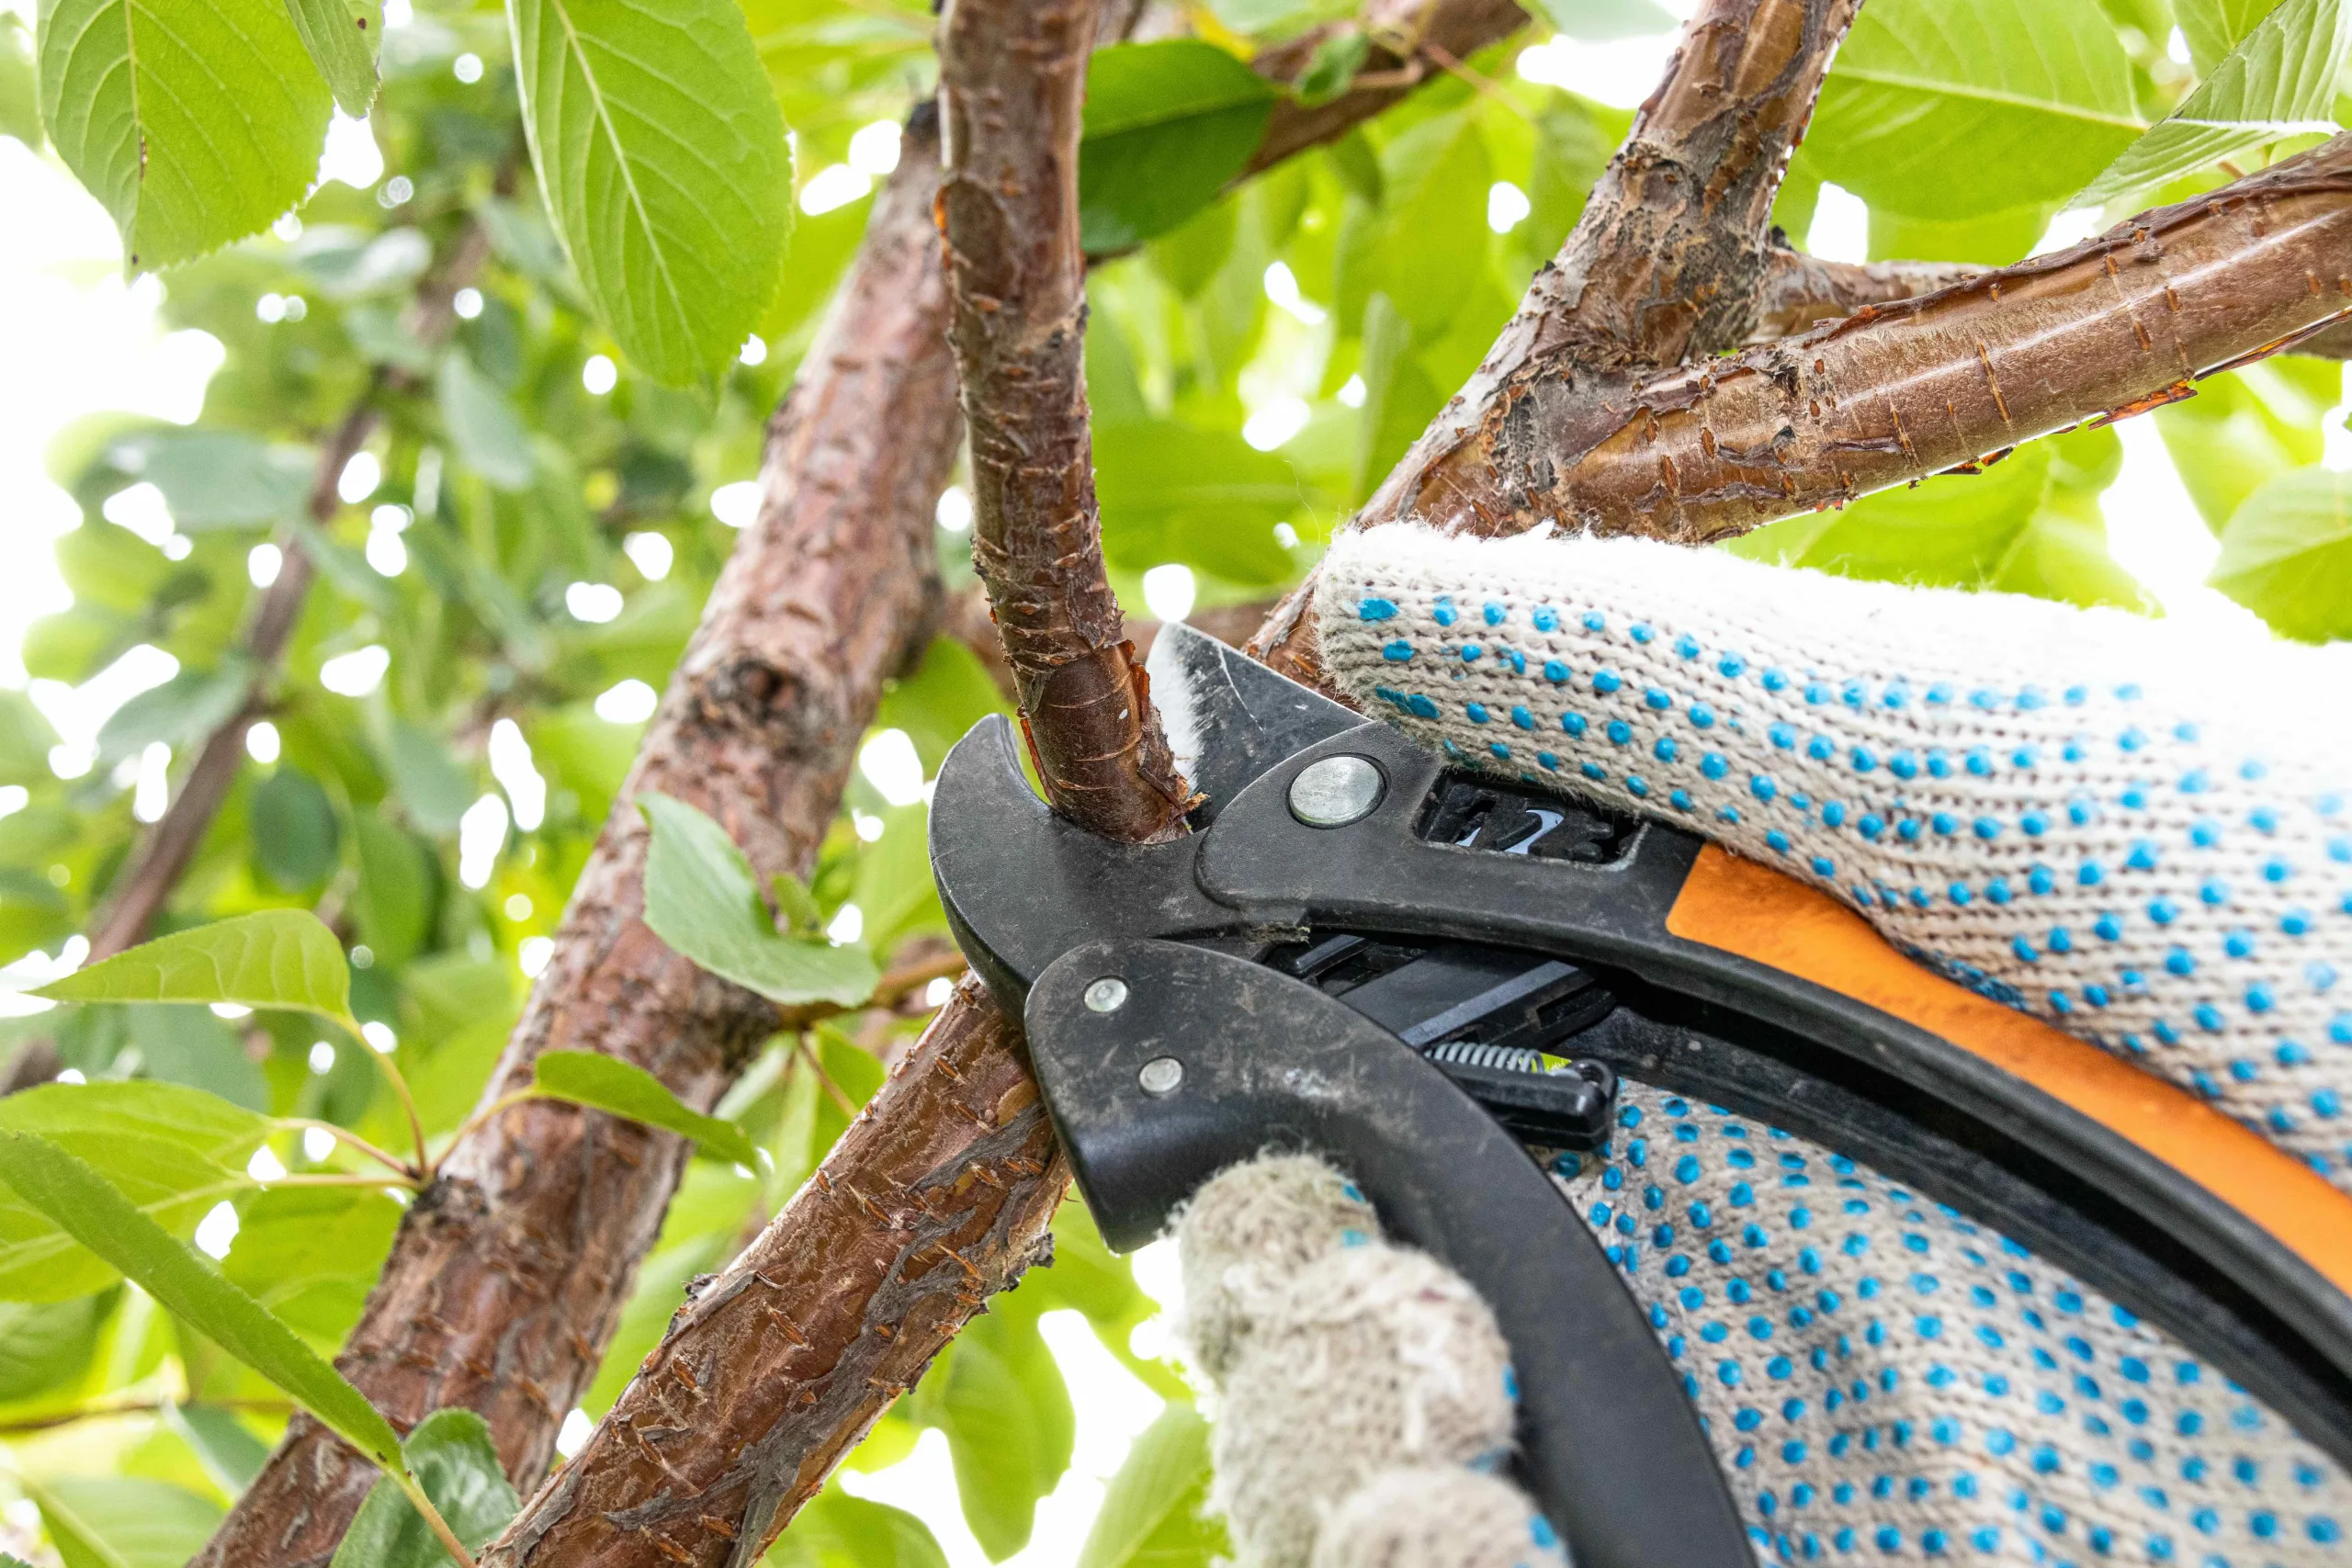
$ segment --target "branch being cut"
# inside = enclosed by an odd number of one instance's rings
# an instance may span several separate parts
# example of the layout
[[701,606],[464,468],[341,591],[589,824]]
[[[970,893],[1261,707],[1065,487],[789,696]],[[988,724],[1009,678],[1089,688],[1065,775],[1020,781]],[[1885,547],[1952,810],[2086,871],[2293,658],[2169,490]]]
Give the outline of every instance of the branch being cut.
[[[648,834],[631,802],[647,788],[687,799],[725,824],[763,875],[809,871],[887,677],[922,647],[936,607],[933,513],[957,449],[954,372],[940,329],[946,311],[929,209],[938,170],[935,138],[914,126],[832,315],[771,431],[762,514],[729,563],[565,914],[553,953],[485,1091],[484,1103],[528,1082],[542,1049],[595,1049],[643,1066],[691,1103],[707,1110],[775,1026],[775,1004],[701,972],[642,924],[641,876]],[[689,1152],[676,1136],[592,1111],[535,1100],[488,1120],[444,1159],[445,1176],[407,1212],[382,1276],[338,1366],[402,1430],[436,1407],[460,1405],[484,1414],[507,1472],[527,1492],[545,1472],[560,1425],[593,1376]],[[321,1568],[376,1476],[373,1467],[308,1418],[300,1418],[198,1561],[201,1568]]]
[[956,351],[971,454],[974,564],[987,589],[1018,690],[1023,728],[1051,804],[1074,822],[1122,841],[1147,841],[1181,832],[1191,793],[1170,757],[1103,568],[1083,373],[1084,259],[1078,239],[1077,164],[1086,68],[1095,19],[1091,1],[956,0],[944,14],[940,31],[941,107],[948,161],[937,208],[955,313],[949,336]]

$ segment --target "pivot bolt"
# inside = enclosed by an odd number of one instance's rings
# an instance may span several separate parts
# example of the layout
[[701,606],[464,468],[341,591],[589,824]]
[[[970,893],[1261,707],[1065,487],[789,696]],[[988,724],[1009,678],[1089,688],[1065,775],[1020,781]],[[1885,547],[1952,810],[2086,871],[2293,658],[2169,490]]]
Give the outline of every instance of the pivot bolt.
[[1093,981],[1083,993],[1083,1002],[1089,1010],[1098,1013],[1109,1013],[1119,1010],[1128,998],[1129,989],[1123,980],[1114,976],[1105,976]]
[[1156,1097],[1163,1097],[1175,1091],[1182,1083],[1184,1070],[1182,1062],[1172,1056],[1160,1056],[1148,1061],[1139,1069],[1137,1082],[1145,1093]]
[[1287,800],[1294,818],[1306,825],[1322,829],[1347,826],[1371,814],[1385,793],[1385,776],[1372,759],[1350,753],[1323,758],[1305,768],[1292,781]]

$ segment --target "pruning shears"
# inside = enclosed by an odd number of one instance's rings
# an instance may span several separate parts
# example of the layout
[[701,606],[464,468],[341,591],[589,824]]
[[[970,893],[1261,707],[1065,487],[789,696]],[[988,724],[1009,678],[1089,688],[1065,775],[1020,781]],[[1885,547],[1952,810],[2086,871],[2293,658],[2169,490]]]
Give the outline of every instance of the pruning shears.
[[1355,1178],[1393,1234],[1455,1268],[1493,1306],[1520,1376],[1520,1476],[1589,1568],[1746,1568],[1753,1552],[1679,1375],[1599,1243],[1544,1173],[1553,1151],[1599,1149],[1613,1134],[1618,1074],[1743,1112],[1866,1162],[2033,1247],[2202,1353],[2344,1464],[2352,1458],[2352,1200],[2267,1142],[2167,1084],[1913,963],[1829,897],[1680,831],[1461,768],[1180,623],[1162,629],[1148,663],[1171,742],[1202,795],[1186,838],[1145,847],[1102,840],[1054,814],[1029,785],[1009,723],[984,719],[944,763],[931,815],[931,856],[944,906],[966,954],[1001,1006],[1023,1019],[1039,1084],[1090,1208],[1114,1249],[1142,1246],[1207,1176],[1273,1146],[1321,1152]]

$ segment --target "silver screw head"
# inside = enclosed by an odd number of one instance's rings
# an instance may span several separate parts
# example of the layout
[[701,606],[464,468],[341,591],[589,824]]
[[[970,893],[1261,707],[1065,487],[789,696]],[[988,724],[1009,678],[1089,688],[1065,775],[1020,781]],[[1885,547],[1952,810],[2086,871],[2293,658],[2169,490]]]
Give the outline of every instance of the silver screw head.
[[1376,764],[1369,759],[1353,753],[1322,758],[1301,771],[1294,779],[1287,795],[1292,814],[1303,824],[1321,828],[1341,827],[1363,818],[1378,805],[1385,791],[1385,777]]
[[1129,993],[1127,985],[1118,977],[1105,976],[1093,981],[1083,993],[1083,1002],[1088,1009],[1098,1013],[1110,1013],[1121,1008],[1127,999]]
[[1182,1062],[1172,1056],[1160,1056],[1148,1061],[1139,1069],[1137,1081],[1140,1088],[1148,1094],[1157,1097],[1163,1097],[1177,1090],[1184,1075]]

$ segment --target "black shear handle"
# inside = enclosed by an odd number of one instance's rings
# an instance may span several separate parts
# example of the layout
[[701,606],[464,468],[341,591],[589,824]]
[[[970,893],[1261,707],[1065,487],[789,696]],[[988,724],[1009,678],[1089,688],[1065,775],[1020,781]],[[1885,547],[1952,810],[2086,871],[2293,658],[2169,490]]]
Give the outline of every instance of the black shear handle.
[[1566,1539],[1578,1568],[1752,1568],[1754,1558],[1709,1446],[1675,1371],[1599,1244],[1520,1144],[1412,1047],[1314,987],[1235,956],[1151,939],[1090,942],[1073,948],[1039,975],[1026,1000],[1025,1025],[1037,1075],[1081,1189],[1109,1245],[1124,1251],[1153,1239],[1176,1206],[1215,1172],[1273,1147],[1326,1155],[1358,1181],[1393,1235],[1445,1261],[1478,1290],[1494,1310],[1518,1371],[1520,1476]]

